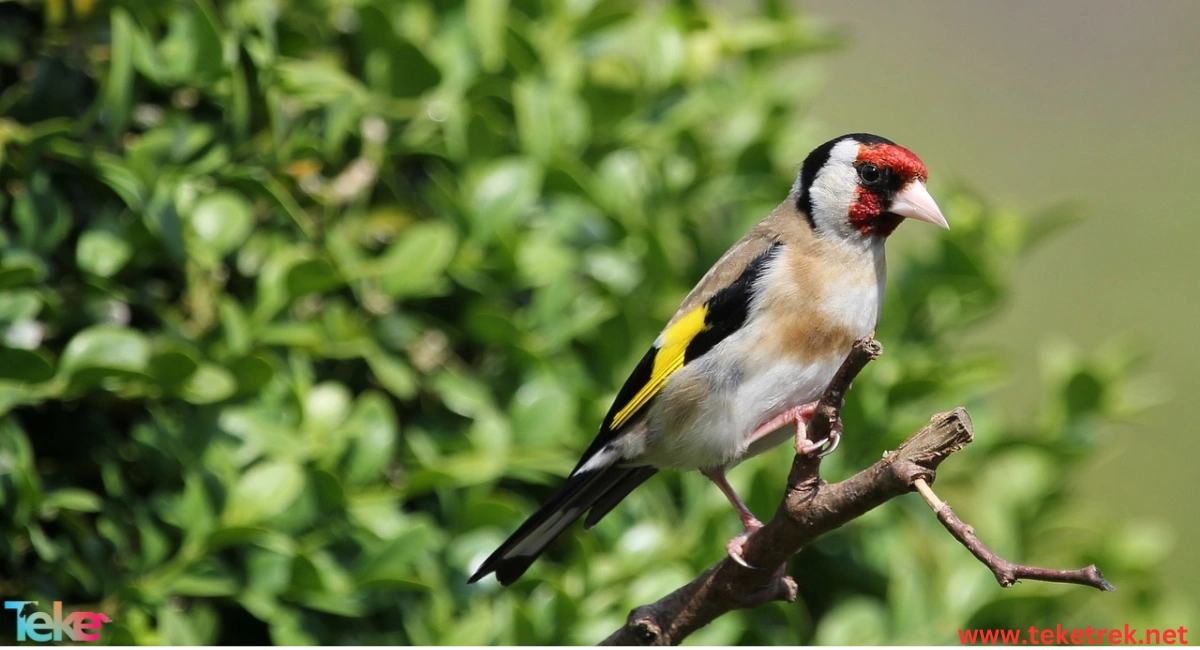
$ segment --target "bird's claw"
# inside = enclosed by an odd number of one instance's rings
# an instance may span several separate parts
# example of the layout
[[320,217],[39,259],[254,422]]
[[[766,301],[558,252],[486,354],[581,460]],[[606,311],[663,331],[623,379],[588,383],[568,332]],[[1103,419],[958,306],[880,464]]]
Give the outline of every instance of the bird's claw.
[[756,519],[746,523],[744,532],[730,540],[726,545],[727,552],[731,559],[743,567],[754,570],[760,570],[759,568],[752,565],[747,562],[742,555],[742,550],[743,546],[748,539],[764,525]]
[[842,425],[839,419],[832,426],[829,435],[820,441],[810,442],[805,439],[801,439],[797,440],[796,451],[798,455],[815,455],[816,458],[823,458],[832,453],[838,446],[840,442],[842,431]]

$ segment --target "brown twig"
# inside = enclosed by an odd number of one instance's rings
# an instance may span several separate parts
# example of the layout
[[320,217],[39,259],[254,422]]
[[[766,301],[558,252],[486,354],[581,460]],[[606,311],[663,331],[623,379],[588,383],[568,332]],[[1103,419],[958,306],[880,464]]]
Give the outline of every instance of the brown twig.
[[959,519],[951,507],[940,499],[923,479],[916,479],[914,486],[945,528],[982,563],[991,570],[1002,587],[1010,587],[1020,579],[1086,585],[1105,591],[1115,591],[1115,587],[1106,581],[1101,572],[1094,564],[1078,570],[1060,570],[1040,568],[1013,563],[999,556],[980,541],[976,535],[973,527]]
[[[600,645],[674,645],[716,618],[732,610],[750,608],[777,600],[792,602],[797,596],[797,583],[783,572],[788,559],[813,541],[891,499],[932,483],[938,464],[973,440],[973,426],[965,408],[934,415],[928,424],[876,463],[846,480],[827,485],[819,476],[820,457],[797,454],[789,475],[788,488],[774,517],[743,545],[743,556],[750,565],[764,569],[748,569],[727,558],[705,571],[701,576],[656,602],[633,609],[625,625],[603,641]],[[806,432],[808,441],[824,440],[839,416],[844,395],[861,369],[882,352],[880,344],[869,337],[857,341],[820,401]],[[994,571],[1006,587],[1018,578],[1067,580],[1063,577],[1077,572],[1059,572],[1003,563],[970,533],[974,546],[952,528],[951,532]],[[971,531],[940,501],[939,519],[948,527],[943,512],[961,527],[956,530]],[[996,566],[1013,573],[1007,585]],[[998,563],[990,563],[976,549],[980,549]],[[1098,587],[1099,582],[1085,582]]]

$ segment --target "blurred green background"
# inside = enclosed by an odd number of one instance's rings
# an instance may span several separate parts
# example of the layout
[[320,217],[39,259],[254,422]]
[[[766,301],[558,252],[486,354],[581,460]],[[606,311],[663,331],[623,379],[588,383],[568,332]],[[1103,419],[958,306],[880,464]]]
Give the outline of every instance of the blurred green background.
[[[1006,591],[944,532],[915,495],[890,503],[816,543],[793,562],[802,600],[724,616],[688,643],[957,643],[959,627],[1191,627],[1197,572],[1194,471],[1184,469],[1196,372],[1171,325],[1191,314],[1184,220],[1196,127],[1182,100],[1198,94],[1194,5],[1062,5],[721,4],[511,0],[112,1],[0,1],[0,597],[66,604],[111,615],[102,640],[112,643],[446,644],[595,643],[621,623],[629,609],[667,593],[718,559],[739,524],[721,495],[699,476],[658,475],[587,534],[573,529],[513,587],[464,579],[570,470],[623,379],[690,286],[730,243],[781,199],[812,146],[844,131],[877,131],[919,152],[953,230],[902,228],[891,245],[892,276],[880,335],[886,354],[858,379],[846,408],[846,442],[825,464],[831,481],[867,465],[938,411],[967,404],[977,425],[977,441],[943,465],[937,488],[995,549],[1013,560],[1067,568],[1097,562],[1118,592],[1026,582]],[[759,514],[774,510],[789,467],[783,450],[741,466],[730,478]],[[12,639],[13,618],[0,615],[0,638]]]

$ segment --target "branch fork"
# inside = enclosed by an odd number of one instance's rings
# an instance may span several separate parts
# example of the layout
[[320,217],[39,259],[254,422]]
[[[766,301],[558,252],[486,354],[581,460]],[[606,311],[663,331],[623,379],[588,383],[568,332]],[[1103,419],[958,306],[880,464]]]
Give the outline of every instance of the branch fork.
[[[1114,590],[1094,565],[1079,570],[1054,570],[1015,564],[996,555],[978,539],[972,527],[961,521],[949,506],[939,499],[930,486],[941,462],[973,440],[973,425],[964,407],[933,415],[929,423],[871,466],[838,483],[828,484],[819,477],[820,456],[796,455],[790,472],[787,489],[774,517],[744,543],[743,557],[753,568],[741,566],[727,556],[691,582],[655,602],[632,610],[625,625],[604,640],[600,645],[674,645],[718,617],[732,610],[752,608],[774,601],[793,602],[799,596],[796,581],[785,574],[787,560],[813,541],[889,500],[916,490],[946,529],[994,574],[1001,587],[1010,587],[1020,579],[1080,584],[1106,591]],[[805,434],[810,443],[826,439],[839,416],[846,391],[860,371],[883,352],[880,343],[867,336],[857,342],[822,396]]]

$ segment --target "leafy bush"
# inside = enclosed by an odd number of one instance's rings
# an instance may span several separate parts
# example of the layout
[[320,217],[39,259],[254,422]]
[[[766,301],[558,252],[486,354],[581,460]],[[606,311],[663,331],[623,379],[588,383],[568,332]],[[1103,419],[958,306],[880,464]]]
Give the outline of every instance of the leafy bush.
[[[782,198],[808,148],[832,134],[814,133],[800,117],[812,89],[807,62],[834,40],[776,3],[732,17],[692,3],[376,0],[113,2],[0,3],[0,239],[0,593],[108,612],[105,640],[117,643],[593,643],[620,623],[629,608],[673,589],[719,557],[738,524],[719,493],[698,476],[655,477],[588,535],[571,532],[513,588],[464,584],[471,570],[555,485],[590,438],[621,381],[694,281],[738,235]],[[847,409],[847,440],[827,468],[838,476],[863,466],[938,411],[966,402],[979,428],[979,441],[946,464],[938,487],[1001,553],[1054,566],[1098,562],[1121,591],[1111,596],[1031,583],[1004,592],[913,498],[890,504],[810,548],[795,563],[804,602],[729,615],[693,638],[704,643],[954,643],[957,627],[1169,621],[1175,606],[1158,587],[1159,536],[1081,511],[1066,488],[1108,419],[1127,414],[1129,355],[1060,356],[1051,368],[1041,410],[1010,425],[983,396],[1005,374],[999,356],[967,350],[961,336],[1003,302],[1012,265],[1040,234],[1031,223],[940,185],[953,231],[895,268],[881,337],[888,351],[857,383]],[[733,475],[758,513],[774,510],[788,464],[774,453],[750,463]]]

